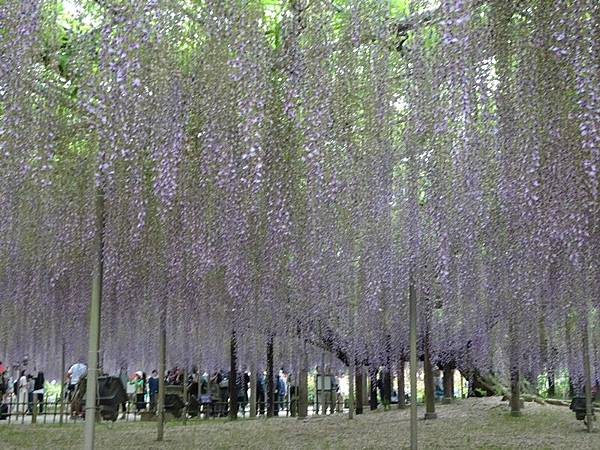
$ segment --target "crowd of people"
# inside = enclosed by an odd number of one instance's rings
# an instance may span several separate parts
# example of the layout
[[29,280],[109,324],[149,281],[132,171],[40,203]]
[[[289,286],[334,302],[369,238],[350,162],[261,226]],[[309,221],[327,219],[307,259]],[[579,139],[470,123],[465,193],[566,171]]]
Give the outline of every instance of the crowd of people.
[[[228,415],[230,406],[229,371],[217,370],[210,373],[200,371],[196,366],[189,370],[176,366],[164,374],[164,386],[179,386],[184,387],[188,397],[185,401],[192,399],[209,417],[223,417]],[[29,374],[25,368],[14,366],[11,374],[0,361],[0,392],[3,405],[10,404],[13,412],[31,414],[34,408],[34,395],[37,400],[37,412],[42,413],[44,409],[44,392],[45,380],[43,371],[34,369]],[[115,376],[119,378],[126,393],[126,399],[121,405],[121,419],[131,412],[156,414],[160,382],[158,371],[153,369],[149,377],[144,371],[129,372],[124,365]],[[282,368],[274,374],[273,391],[274,389],[273,413],[278,416],[280,411],[287,411],[291,416],[296,415],[298,406],[297,398],[298,390],[295,381],[290,373]],[[315,401],[321,404],[320,410],[334,412],[334,408],[339,411],[339,384],[336,376],[322,374],[317,390]],[[72,403],[77,395],[81,395],[85,388],[81,386],[87,374],[87,366],[79,359],[65,373],[63,394],[65,402]],[[238,410],[243,417],[247,413],[252,388],[250,372],[246,369],[236,373],[235,389]],[[265,415],[269,404],[267,378],[266,372],[258,371],[256,378],[256,397],[257,415]],[[79,408],[71,407],[72,418],[83,416],[83,411]]]
[[32,414],[34,410],[34,406],[37,400],[37,412],[43,413],[43,403],[45,379],[43,371],[35,369],[28,373],[27,369],[18,369],[12,375],[5,367],[0,360],[0,417],[7,413],[6,400],[15,397],[16,411],[26,414]]

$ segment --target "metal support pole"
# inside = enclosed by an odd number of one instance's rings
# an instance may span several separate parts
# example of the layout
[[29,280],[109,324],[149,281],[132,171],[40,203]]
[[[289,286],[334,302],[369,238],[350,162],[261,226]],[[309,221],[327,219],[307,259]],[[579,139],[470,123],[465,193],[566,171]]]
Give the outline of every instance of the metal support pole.
[[237,341],[235,329],[233,329],[230,340],[230,367],[228,384],[229,402],[229,420],[236,420],[238,415],[237,388]]
[[64,408],[64,399],[65,391],[64,393],[65,377],[66,370],[65,365],[65,345],[63,340],[61,354],[61,374],[60,381],[61,379],[60,391],[60,395],[59,418],[59,423],[61,426],[63,422]]
[[327,403],[325,395],[326,392],[325,387],[325,380],[326,374],[325,365],[325,354],[326,353],[322,352],[321,359],[321,374],[322,372],[321,381],[321,399],[322,413],[324,417],[327,413]]
[[164,433],[165,411],[165,384],[166,360],[166,325],[164,317],[161,321],[161,325],[159,339],[159,381],[158,404],[158,418],[157,441],[163,441]]
[[409,287],[409,310],[410,332],[410,389],[411,393],[410,414],[410,434],[411,450],[417,450],[417,314],[416,295],[414,283],[411,275]]
[[[348,418],[353,420],[354,414],[354,407],[355,397],[354,393],[355,375],[355,369],[356,371],[355,362],[355,357],[351,356],[349,371],[349,388],[348,401],[349,411]],[[342,406],[342,412],[343,410],[343,404]]]
[[306,345],[306,341],[303,340],[301,351],[301,358],[298,385],[298,419],[305,419],[308,415],[308,361]]
[[187,363],[185,369],[184,367],[183,376],[183,397],[184,401],[183,418],[183,422],[185,426],[187,423],[187,418],[189,405],[188,390],[188,382]]
[[253,344],[255,344],[251,362],[250,372],[250,389],[251,387],[250,396],[250,418],[256,418],[257,414],[257,360],[256,339]]
[[583,336],[583,351],[585,383],[586,414],[586,420],[587,430],[590,434],[593,430],[593,417],[592,394],[591,368],[590,359],[591,326],[590,325],[590,310],[588,307],[585,312],[586,315],[585,320],[585,328]]
[[273,357],[274,359],[273,350],[273,336],[271,333],[268,338],[267,347],[267,388],[268,402],[267,417],[273,417],[274,415],[275,400],[274,395],[275,386],[274,385],[274,364]]
[[95,268],[92,283],[92,296],[90,310],[89,341],[88,348],[88,364],[86,394],[84,444],[85,450],[94,450],[94,439],[96,416],[98,368],[102,290],[103,264],[103,245],[104,223],[104,196],[100,187],[96,194],[96,234],[95,239],[96,255]]

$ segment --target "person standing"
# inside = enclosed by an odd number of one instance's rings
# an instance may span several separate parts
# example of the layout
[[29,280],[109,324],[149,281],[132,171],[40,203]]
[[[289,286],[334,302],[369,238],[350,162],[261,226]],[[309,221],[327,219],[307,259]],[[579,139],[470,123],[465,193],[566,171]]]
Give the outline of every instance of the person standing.
[[76,386],[79,382],[82,377],[87,374],[87,367],[83,362],[82,364],[81,359],[71,366],[67,372],[68,386],[69,401],[70,401]]
[[152,413],[156,413],[157,401],[157,397],[159,390],[159,381],[158,374],[157,370],[153,370],[148,380],[148,388],[150,404],[150,410]]
[[[197,399],[198,399],[199,395],[199,389],[200,377],[198,367],[194,366],[193,365],[191,378],[188,390],[188,395]],[[187,402],[190,399],[186,399]]]
[[43,371],[38,371],[34,384],[34,395],[37,395],[37,401],[39,409],[39,413],[42,414],[44,407],[43,400],[44,402],[44,389],[45,379]]
[[28,405],[27,410],[28,414],[33,414],[33,404],[35,385],[35,381],[34,377],[30,374],[28,374],[27,377],[27,399]]
[[23,412],[27,409],[28,387],[28,381],[25,370],[21,370],[19,378],[17,384],[17,411],[23,411]]
[[256,397],[257,407],[259,415],[264,415],[265,409],[265,377],[263,372],[257,372],[256,393]]
[[145,399],[146,381],[146,373],[139,371],[136,373],[135,384],[136,404],[136,408],[138,412],[144,410],[146,407]]
[[291,373],[287,376],[287,383],[289,394],[289,408],[291,417],[296,417],[298,414],[298,392],[297,387],[295,383],[295,377],[294,379]]
[[284,410],[285,403],[285,399],[287,394],[287,385],[285,377],[285,372],[281,371],[281,373],[276,377],[277,385],[277,413]]
[[127,396],[128,380],[127,367],[124,365],[122,365],[119,372],[118,376],[122,384],[124,390],[126,394],[125,399],[121,405],[122,413],[120,419],[122,420],[126,418],[127,414],[127,400],[128,394]]

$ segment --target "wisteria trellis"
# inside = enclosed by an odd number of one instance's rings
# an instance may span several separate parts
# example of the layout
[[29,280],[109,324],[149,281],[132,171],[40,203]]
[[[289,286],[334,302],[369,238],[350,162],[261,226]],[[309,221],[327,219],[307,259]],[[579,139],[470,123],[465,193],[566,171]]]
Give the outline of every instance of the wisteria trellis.
[[515,366],[532,379],[541,372],[568,369],[576,386],[581,382],[581,333],[585,316],[593,314],[595,378],[600,379],[599,285],[600,43],[600,4],[594,0],[492,1],[488,0],[405,1],[409,15],[391,14],[390,2],[374,0],[206,1],[145,0],[80,2],[75,14],[55,0],[0,1],[0,356],[14,362],[26,355],[49,370],[57,370],[57,352],[64,340],[69,359],[84,354],[93,252],[95,186],[102,185],[106,194],[105,267],[102,336],[103,363],[109,370],[122,364],[154,366],[159,315],[167,312],[170,360],[216,367],[226,364],[225,344],[233,326],[240,338],[242,365],[271,334],[283,343],[280,358],[293,364],[299,339],[330,347],[362,364],[385,364],[407,356],[407,284],[410,270],[418,281],[421,337],[427,329],[435,360],[506,375]]

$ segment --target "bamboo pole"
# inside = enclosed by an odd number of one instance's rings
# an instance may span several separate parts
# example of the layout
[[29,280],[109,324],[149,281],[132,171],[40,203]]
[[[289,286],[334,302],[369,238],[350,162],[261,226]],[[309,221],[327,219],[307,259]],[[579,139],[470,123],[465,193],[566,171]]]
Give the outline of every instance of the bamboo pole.
[[412,276],[409,285],[409,311],[410,333],[410,388],[411,392],[410,415],[410,441],[411,450],[417,450],[417,444],[417,372],[417,314],[416,295],[414,283]]
[[158,418],[157,441],[163,441],[164,435],[165,409],[165,386],[166,358],[166,320],[162,317],[159,339],[159,382],[158,405]]
[[95,269],[92,284],[92,296],[90,310],[89,341],[88,352],[88,366],[86,392],[84,443],[85,450],[94,450],[94,440],[96,416],[97,387],[98,373],[98,364],[100,331],[103,267],[103,245],[104,223],[104,195],[101,188],[98,188],[96,195],[96,233],[95,240],[96,254]]

